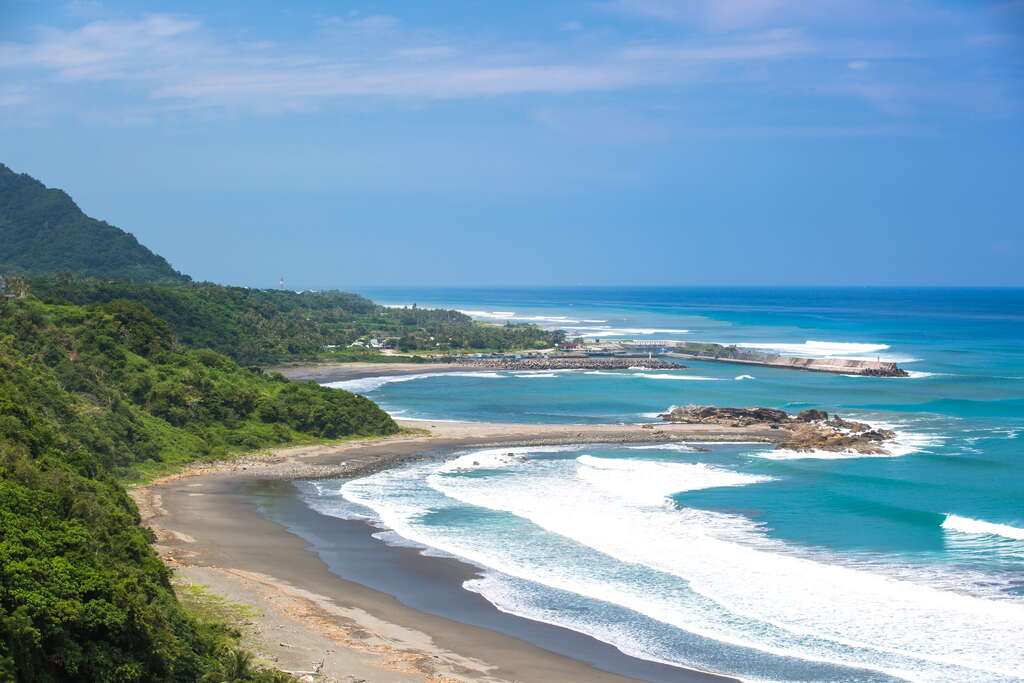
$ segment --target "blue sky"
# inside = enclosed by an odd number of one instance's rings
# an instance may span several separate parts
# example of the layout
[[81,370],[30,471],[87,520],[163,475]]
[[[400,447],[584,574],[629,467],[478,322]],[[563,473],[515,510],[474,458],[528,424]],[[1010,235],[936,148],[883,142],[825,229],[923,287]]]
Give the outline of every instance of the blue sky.
[[69,192],[88,213],[127,229],[194,278],[271,287],[282,273],[294,287],[409,285],[1024,285],[1024,2],[917,0],[663,0],[380,2],[193,2],[0,0],[0,161]]

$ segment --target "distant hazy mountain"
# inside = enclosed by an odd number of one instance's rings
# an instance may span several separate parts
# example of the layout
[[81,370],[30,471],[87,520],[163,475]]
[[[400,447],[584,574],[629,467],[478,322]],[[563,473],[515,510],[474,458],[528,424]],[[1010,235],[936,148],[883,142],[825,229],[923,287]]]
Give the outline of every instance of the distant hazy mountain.
[[0,163],[0,273],[55,274],[65,271],[106,279],[125,279],[142,282],[185,280],[190,278],[173,269],[166,260],[139,243],[133,235],[107,223],[87,216],[64,191],[47,187],[27,174],[18,174]]

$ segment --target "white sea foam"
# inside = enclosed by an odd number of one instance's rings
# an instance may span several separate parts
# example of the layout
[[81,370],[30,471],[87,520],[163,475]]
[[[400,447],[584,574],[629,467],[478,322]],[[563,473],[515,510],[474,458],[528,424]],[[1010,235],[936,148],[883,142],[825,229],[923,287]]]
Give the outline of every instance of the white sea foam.
[[491,379],[509,376],[494,372],[435,372],[401,375],[393,375],[362,378],[324,383],[326,387],[343,389],[355,393],[366,393],[377,389],[389,383],[403,382],[434,377],[453,377],[486,378]]
[[580,466],[576,474],[584,481],[617,497],[623,498],[634,504],[657,506],[665,504],[667,497],[673,493],[726,486],[737,486],[768,481],[772,478],[757,475],[743,474],[701,463],[679,463],[595,457],[591,455],[583,455],[575,459]]
[[[434,489],[463,503],[509,512],[615,559],[682,578],[700,597],[686,598],[645,585],[608,581],[578,564],[543,566],[504,553],[495,569],[631,608],[656,619],[722,641],[801,658],[869,668],[913,680],[989,680],[1024,675],[1024,653],[1013,643],[1024,622],[1021,606],[985,600],[791,554],[776,543],[759,547],[757,525],[741,517],[697,510],[672,510],[655,504],[655,498],[669,488],[657,479],[635,471],[612,472],[594,487],[592,465],[578,469],[583,488],[561,473],[556,476],[519,476],[492,481],[431,475],[427,480]],[[495,562],[483,548],[474,548],[472,555]],[[998,661],[991,657],[992,650],[1002,653]],[[534,467],[522,472],[536,474]]]
[[558,315],[521,315],[513,311],[460,310],[458,312],[477,318],[505,320],[529,321],[542,323],[569,324],[575,324],[585,322],[607,322],[602,320],[587,320],[573,319],[566,316]]
[[848,355],[859,355],[881,351],[891,348],[888,344],[845,342],[835,342],[808,340],[800,343],[766,342],[756,342],[736,343],[735,347],[775,351],[781,353],[804,357],[840,357]]
[[409,381],[440,375],[442,373],[420,373],[422,374],[380,376],[323,383],[323,386],[345,390],[356,393],[366,393],[377,389],[384,385],[389,383]]
[[650,379],[667,380],[680,380],[703,381],[718,381],[722,378],[720,378],[692,375],[677,375],[645,373],[641,372],[632,376]]
[[[881,352],[891,348],[886,344],[850,342],[833,342],[809,340],[800,343],[772,342],[741,342],[733,345],[754,350],[773,351],[781,355],[814,358],[827,358],[861,360],[874,360],[878,358],[883,361],[901,363],[918,362],[919,358],[882,353]],[[717,342],[729,345],[729,342]]]
[[949,514],[941,525],[944,529],[967,534],[990,535],[999,536],[1015,540],[1024,540],[1024,528],[1003,524],[995,523]]
[[[680,443],[662,443],[660,444],[655,444],[631,446],[625,447],[629,450],[647,450],[666,451],[689,452],[700,452],[692,446]],[[657,414],[652,415],[657,416]]]
[[737,380],[755,379],[755,377],[750,375],[742,374],[744,375],[738,375],[733,379]]
[[598,327],[577,326],[573,326],[566,329],[572,334],[585,337],[621,337],[633,335],[646,336],[656,334],[688,334],[691,330],[672,328],[622,328],[602,326]]
[[863,458],[886,458],[899,457],[899,454],[885,453],[878,453],[870,454],[853,451],[843,451],[839,452],[822,450],[804,451],[795,451],[784,449],[776,449],[752,454],[756,457],[768,460],[802,460],[806,459],[825,460],[839,460]]
[[[407,538],[513,577],[625,608],[682,630],[738,647],[789,657],[874,670],[912,681],[998,681],[1024,677],[1024,654],[1015,641],[1024,624],[1022,605],[981,599],[837,564],[830,557],[811,558],[763,535],[758,524],[741,516],[650,504],[652,496],[632,494],[639,481],[627,472],[618,489],[610,476],[605,490],[572,473],[590,467],[574,460],[541,459],[522,467],[515,461],[516,476],[464,476],[454,472],[438,473],[436,464],[420,463],[404,471],[387,471],[342,485],[345,497],[375,510],[383,523]],[[660,655],[643,636],[610,623],[572,622],[573,614],[548,611],[492,593],[493,586],[471,586],[504,609],[577,628],[644,658],[658,660]],[[432,526],[425,521],[431,512],[453,504],[505,511],[532,522],[553,535],[524,528],[511,535],[490,524],[473,528]],[[750,656],[728,658],[728,650],[703,649],[698,654],[676,649],[667,661],[760,678]],[[416,488],[424,477],[431,487],[445,496]],[[571,538],[580,546],[565,546]]]
[[532,447],[515,447],[495,448],[473,451],[459,456],[446,462],[438,467],[436,471],[441,473],[458,472],[481,468],[488,469],[517,465],[527,462],[531,455],[578,451],[584,447],[579,445],[560,445],[562,446]]
[[458,309],[459,312],[472,317],[489,318],[512,318],[515,316],[515,312],[496,311],[474,310],[468,310]]

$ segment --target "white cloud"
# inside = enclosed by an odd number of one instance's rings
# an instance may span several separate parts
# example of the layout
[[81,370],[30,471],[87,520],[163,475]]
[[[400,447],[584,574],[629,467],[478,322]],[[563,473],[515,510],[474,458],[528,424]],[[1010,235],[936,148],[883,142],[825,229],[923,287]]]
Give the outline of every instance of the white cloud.
[[29,101],[29,96],[26,88],[20,87],[0,88],[0,107],[13,107],[25,104]]
[[662,20],[683,21],[699,23],[715,31],[729,31],[759,25],[766,20],[775,18],[795,5],[792,0],[617,0],[611,6],[620,11]]
[[885,30],[894,26],[953,25],[965,18],[966,13],[925,0],[829,0],[825,1],[803,0],[610,0],[605,7],[616,12],[665,21],[691,23],[713,32],[722,32],[784,26],[827,25],[846,28],[869,27]]
[[376,32],[392,30],[397,27],[399,22],[395,17],[388,15],[372,15],[349,21],[349,25],[360,30]]
[[528,93],[567,93],[624,88],[658,80],[642,70],[600,65],[589,66],[564,64],[511,66],[459,65],[442,68],[385,68],[363,69],[346,65],[326,64],[314,69],[293,69],[265,68],[248,70],[225,70],[219,73],[201,74],[178,83],[161,86],[153,91],[154,98],[182,98],[226,104],[256,97],[326,98],[333,97],[383,96],[442,98],[463,98],[481,96]]
[[429,46],[399,49],[396,54],[402,57],[409,58],[415,60],[428,60],[449,58],[454,57],[460,54],[459,50],[451,46],[443,45],[437,45],[433,46]]
[[45,28],[36,42],[24,44],[0,43],[0,64],[7,68],[22,67],[50,69],[63,78],[72,80],[120,77],[128,76],[146,64],[160,63],[167,64],[184,57],[192,51],[180,38],[199,29],[199,21],[180,19],[165,15],[148,15],[138,21],[97,21],[88,23],[73,32]]
[[[385,15],[332,18],[320,22],[330,30],[330,45],[300,48],[266,41],[217,43],[199,21],[167,15],[149,15],[135,21],[93,21],[71,31],[43,29],[35,42],[0,45],[0,59],[6,69],[46,70],[63,83],[110,79],[140,86],[151,100],[217,106],[274,99],[274,107],[296,106],[296,100],[367,96],[457,98],[524,93],[569,93],[618,89],[692,79],[694,74],[678,69],[679,62],[753,61],[791,55],[807,49],[801,37],[791,32],[776,31],[728,41],[638,46],[622,49],[613,45],[584,52],[540,50],[511,53],[471,51],[448,44],[422,45],[416,33],[401,34],[398,19]],[[392,34],[362,39],[357,35],[367,31]],[[339,31],[348,32],[345,40],[337,40]]]
[[623,56],[630,59],[667,60],[693,62],[737,61],[757,60],[789,57],[811,51],[813,46],[797,32],[789,30],[778,30],[752,35],[740,40],[678,44],[662,44],[631,47],[620,51]]
[[[585,36],[566,35],[546,44],[484,42],[411,27],[392,16],[351,14],[321,20],[301,42],[243,40],[215,32],[195,18],[153,13],[134,20],[93,20],[71,30],[42,28],[31,41],[0,43],[0,81],[7,85],[0,102],[7,109],[36,106],[49,94],[49,110],[73,101],[74,88],[85,94],[89,105],[118,106],[137,120],[168,111],[228,108],[254,112],[306,110],[351,98],[462,99],[524,94],[562,95],[679,84],[757,84],[784,97],[786,92],[858,98],[885,112],[902,116],[915,111],[914,102],[938,102],[944,81],[955,80],[940,69],[927,69],[927,56],[888,42],[866,43],[859,35],[816,38],[813,29],[772,28],[740,31],[739,26],[809,15],[812,10],[788,0],[692,0],[616,0],[616,8],[654,18],[706,22],[714,31],[664,30],[657,41],[629,42],[608,31]],[[1008,90],[995,81],[973,86],[975,107],[1003,115],[1014,107]],[[117,84],[122,98],[117,105],[88,95],[98,80]],[[914,69],[876,68],[872,65],[898,57]],[[593,121],[614,118],[606,109],[586,114],[570,113]],[[835,82],[835,64],[847,66],[843,79]],[[637,129],[658,129],[646,120],[630,124]],[[836,0],[837,7],[849,9],[850,0]]]

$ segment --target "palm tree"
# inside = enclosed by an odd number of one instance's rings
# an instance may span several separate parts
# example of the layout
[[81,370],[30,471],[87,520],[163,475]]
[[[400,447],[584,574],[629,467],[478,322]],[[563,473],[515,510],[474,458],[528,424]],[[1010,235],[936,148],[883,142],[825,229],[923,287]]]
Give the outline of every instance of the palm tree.
[[227,683],[243,683],[250,680],[254,673],[254,659],[252,653],[239,649],[232,649],[223,663],[223,670],[224,678]]

